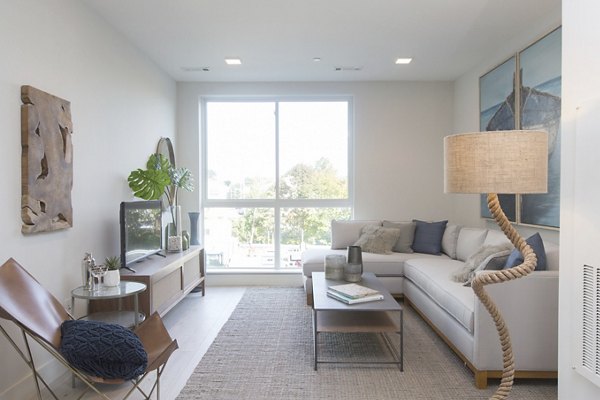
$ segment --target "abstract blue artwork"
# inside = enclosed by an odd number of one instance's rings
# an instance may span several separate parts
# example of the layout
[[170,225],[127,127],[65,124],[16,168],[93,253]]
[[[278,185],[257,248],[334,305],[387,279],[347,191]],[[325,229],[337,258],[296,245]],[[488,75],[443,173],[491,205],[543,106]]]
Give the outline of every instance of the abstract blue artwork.
[[[560,128],[561,106],[561,28],[558,28],[523,50],[480,78],[480,131],[488,131],[518,129],[529,130],[544,130],[548,132],[549,138],[548,165],[548,193],[542,194],[512,195],[499,195],[500,203],[510,221],[523,224],[545,226],[558,228],[560,221]],[[491,218],[484,195],[481,197],[481,217]]]

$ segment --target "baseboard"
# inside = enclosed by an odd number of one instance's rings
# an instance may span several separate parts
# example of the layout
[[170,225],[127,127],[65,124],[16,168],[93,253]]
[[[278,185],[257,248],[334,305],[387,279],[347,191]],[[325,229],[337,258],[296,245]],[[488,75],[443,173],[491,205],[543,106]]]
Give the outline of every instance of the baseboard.
[[[485,389],[487,386],[487,379],[498,379],[502,377],[502,370],[478,370],[453,344],[416,306],[412,303],[408,297],[404,296],[404,305],[409,306],[414,310],[465,364],[474,374],[475,382],[475,386],[480,389]],[[522,379],[558,379],[558,371],[541,371],[515,370],[515,378]]]

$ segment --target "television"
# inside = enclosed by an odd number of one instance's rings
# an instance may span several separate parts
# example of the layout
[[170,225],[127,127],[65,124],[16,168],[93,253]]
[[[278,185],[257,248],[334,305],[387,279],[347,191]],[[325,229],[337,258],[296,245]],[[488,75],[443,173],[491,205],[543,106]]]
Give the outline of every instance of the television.
[[121,254],[121,267],[131,269],[130,265],[162,251],[162,205],[160,200],[152,201],[134,201],[122,202],[120,206],[120,228]]

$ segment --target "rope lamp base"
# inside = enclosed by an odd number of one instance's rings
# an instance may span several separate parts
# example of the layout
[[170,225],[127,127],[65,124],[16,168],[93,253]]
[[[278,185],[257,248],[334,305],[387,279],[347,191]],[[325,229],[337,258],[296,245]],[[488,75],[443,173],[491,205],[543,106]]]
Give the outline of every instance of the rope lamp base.
[[524,257],[524,262],[517,266],[507,269],[478,274],[472,282],[472,288],[475,293],[494,321],[499,337],[503,354],[503,372],[499,387],[490,399],[497,400],[506,399],[510,393],[513,385],[515,369],[511,341],[508,329],[499,310],[484,288],[486,285],[506,282],[527,276],[534,270],[537,264],[537,258],[532,249],[512,226],[500,206],[497,194],[491,192],[487,197],[488,207],[495,221],[514,246]]

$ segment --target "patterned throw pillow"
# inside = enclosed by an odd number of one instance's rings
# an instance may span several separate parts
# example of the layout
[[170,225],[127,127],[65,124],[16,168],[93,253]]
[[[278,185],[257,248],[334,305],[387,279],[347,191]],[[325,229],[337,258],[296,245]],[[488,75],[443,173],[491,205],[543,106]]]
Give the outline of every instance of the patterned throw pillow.
[[59,351],[72,366],[90,375],[108,379],[121,379],[128,380],[136,378],[145,371],[147,364],[147,354],[138,336],[130,330],[117,324],[110,324],[97,321],[71,320],[63,322],[61,326],[62,337]]
[[360,238],[353,244],[356,246],[361,246],[362,251],[371,253],[384,254],[391,254],[393,247],[397,242],[401,232],[400,229],[392,228],[386,228],[374,225],[369,225],[362,228]]

